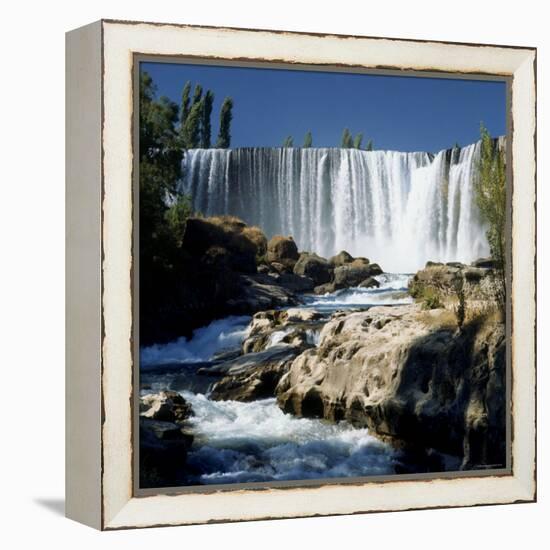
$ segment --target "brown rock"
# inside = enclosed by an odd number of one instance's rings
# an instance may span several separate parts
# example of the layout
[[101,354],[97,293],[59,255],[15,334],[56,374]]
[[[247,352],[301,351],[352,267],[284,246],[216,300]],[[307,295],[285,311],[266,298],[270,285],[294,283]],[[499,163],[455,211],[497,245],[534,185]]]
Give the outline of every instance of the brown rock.
[[292,237],[287,237],[276,235],[270,239],[267,245],[267,254],[266,258],[269,263],[276,262],[292,269],[299,257],[298,249]]

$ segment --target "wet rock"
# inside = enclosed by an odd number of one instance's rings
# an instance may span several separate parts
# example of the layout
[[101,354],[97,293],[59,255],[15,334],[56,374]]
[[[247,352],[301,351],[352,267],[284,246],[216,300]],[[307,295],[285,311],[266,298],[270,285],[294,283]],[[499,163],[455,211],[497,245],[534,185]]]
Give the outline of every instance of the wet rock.
[[380,284],[374,277],[368,277],[368,278],[361,282],[358,286],[361,288],[377,288],[381,285]]
[[391,307],[375,307],[366,312],[357,312],[335,315],[322,329],[318,348],[307,349],[294,360],[276,388],[278,404],[286,412],[302,416],[320,417],[332,421],[347,420],[357,427],[368,427],[371,432],[398,444],[420,448],[428,448],[458,457],[464,468],[503,465],[505,461],[505,333],[503,323],[481,317],[460,329],[449,320],[449,312],[443,309],[427,312],[413,305]]
[[340,289],[359,286],[359,284],[373,276],[381,274],[382,271],[378,264],[366,264],[360,261],[354,260],[352,263],[337,267],[334,270],[334,279],[333,283],[335,289]]
[[198,373],[211,375],[217,374],[223,377],[213,385],[210,398],[214,400],[225,400],[250,401],[274,396],[275,389],[281,377],[288,369],[292,361],[302,350],[301,348],[284,344],[280,344],[263,351],[255,353],[249,353],[234,360],[208,368],[202,369]]
[[270,239],[267,245],[267,261],[270,263],[276,263],[281,264],[291,269],[299,258],[299,255],[297,247],[292,237],[287,237],[276,235]]
[[165,390],[157,393],[144,395],[140,399],[140,424],[139,437],[140,459],[140,486],[144,488],[151,487],[162,487],[175,486],[183,482],[182,474],[185,465],[188,452],[193,442],[193,436],[186,427],[186,420],[193,414],[191,406],[177,392]]
[[312,253],[303,252],[300,256],[294,267],[294,274],[311,278],[316,286],[331,282],[332,275],[332,267],[326,259]]
[[140,488],[168,487],[180,485],[184,480],[182,475],[186,462],[188,453],[193,441],[193,436],[183,430],[181,426],[175,423],[158,421],[140,416],[139,444],[140,450]]
[[354,259],[349,253],[343,250],[341,252],[334,256],[329,259],[329,263],[335,267],[347,264],[352,262]]
[[482,268],[490,269],[494,268],[494,261],[490,258],[479,258],[471,263],[471,267]]
[[313,290],[315,285],[314,281],[309,277],[297,275],[293,273],[282,273],[277,279],[277,283],[285,288],[290,291],[296,293],[300,293],[309,292]]
[[335,292],[336,289],[334,283],[328,283],[314,287],[314,293],[318,295],[322,295]]
[[286,307],[297,305],[298,301],[293,292],[277,284],[277,280],[267,275],[259,274],[250,276],[241,276],[239,290],[233,298],[228,299],[226,303],[227,307],[232,314],[250,314],[259,311],[269,309],[276,307]]
[[140,399],[140,416],[146,418],[153,420],[170,423],[184,423],[187,418],[193,414],[191,406],[185,400],[181,395],[174,391],[167,390],[156,393],[144,395]]

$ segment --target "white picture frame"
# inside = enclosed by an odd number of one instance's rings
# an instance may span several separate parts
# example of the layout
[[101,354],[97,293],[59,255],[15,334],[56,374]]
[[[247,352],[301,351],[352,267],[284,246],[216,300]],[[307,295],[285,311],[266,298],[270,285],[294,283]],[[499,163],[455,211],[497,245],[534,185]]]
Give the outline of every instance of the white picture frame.
[[[276,518],[284,518],[535,501],[536,497],[536,377],[535,354],[536,303],[535,298],[536,223],[536,52],[534,48],[251,30],[103,20],[67,33],[67,191],[66,214],[67,228],[66,473],[66,516],[101,530]],[[380,481],[300,487],[270,488],[134,496],[133,474],[134,323],[132,289],[132,275],[136,260],[133,253],[133,65],[136,54],[238,61],[362,69],[503,76],[511,78],[511,171],[514,191],[512,195],[512,324],[511,337],[512,469],[507,475]]]

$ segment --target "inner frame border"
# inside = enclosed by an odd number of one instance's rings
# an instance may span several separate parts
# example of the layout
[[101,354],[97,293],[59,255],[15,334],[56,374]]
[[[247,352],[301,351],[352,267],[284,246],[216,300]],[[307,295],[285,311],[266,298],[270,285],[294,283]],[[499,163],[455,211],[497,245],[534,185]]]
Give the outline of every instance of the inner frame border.
[[[512,363],[513,286],[512,281],[513,260],[512,201],[514,189],[512,162],[512,90],[513,76],[478,72],[400,69],[368,68],[361,66],[270,61],[251,58],[228,58],[187,55],[147,54],[132,52],[132,115],[131,120],[132,142],[132,260],[131,276],[132,320],[132,395],[131,399],[132,443],[132,496],[136,498],[158,495],[205,494],[246,490],[251,491],[317,488],[328,485],[361,485],[381,482],[385,484],[407,481],[430,481],[440,479],[451,479],[511,476],[513,472]],[[502,468],[409,474],[401,474],[261,482],[180,486],[143,489],[139,487],[139,404],[140,382],[139,335],[139,178],[139,87],[140,65],[144,62],[210,66],[339,73],[455,80],[495,81],[506,83],[506,195],[507,209],[506,232],[506,280],[507,284],[505,328],[506,342],[506,466]]]

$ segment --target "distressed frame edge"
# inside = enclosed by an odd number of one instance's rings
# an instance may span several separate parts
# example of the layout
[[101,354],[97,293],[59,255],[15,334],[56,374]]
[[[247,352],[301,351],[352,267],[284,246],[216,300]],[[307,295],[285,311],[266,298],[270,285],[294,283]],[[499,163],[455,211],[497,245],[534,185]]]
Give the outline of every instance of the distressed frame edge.
[[102,416],[101,393],[102,288],[101,209],[102,181],[102,92],[103,52],[102,21],[97,21],[65,34],[66,74],[66,116],[65,236],[66,250],[65,329],[66,335],[65,386],[65,511],[66,517],[98,529],[103,528],[102,505],[102,451],[101,430]]
[[[524,475],[516,478],[517,470],[511,478],[516,482],[510,488],[513,493],[509,498],[502,501],[497,499],[493,500],[489,499],[482,502],[475,502],[458,504],[453,503],[442,507],[468,506],[493,503],[491,504],[514,502],[529,502],[536,499],[536,470],[535,466],[536,456],[536,449],[533,449],[533,460],[531,470],[534,476],[532,480]],[[114,529],[134,527],[160,526],[159,522],[137,524],[132,521],[131,517],[136,511],[135,507],[138,500],[142,503],[148,500],[157,498],[158,497],[134,498],[130,497],[122,507],[113,514],[113,509],[102,526],[104,529]],[[202,521],[180,519],[175,522],[171,521],[167,522],[166,525],[174,525],[192,523],[205,523],[221,521],[238,521],[247,520],[289,517],[308,517],[318,515],[334,515],[354,513],[366,513],[375,511],[387,511],[382,507],[383,508],[376,508],[352,511],[319,513],[307,513],[303,515],[292,513],[290,515],[266,516],[257,515],[249,517],[245,517],[210,519]],[[524,62],[513,71],[514,83],[519,85],[516,79],[516,73],[528,64],[532,69],[531,73],[528,69],[525,80],[531,80],[528,82],[522,81],[522,86],[529,86],[533,85],[532,96],[526,99],[528,111],[531,99],[534,107],[536,100],[535,76],[536,50],[529,48],[522,48]],[[536,138],[536,121],[533,115],[530,126],[533,132],[531,146],[532,151],[528,151],[529,158],[526,162],[535,161],[535,150],[534,146]],[[532,166],[533,178],[525,178],[528,182],[532,197],[536,199],[535,190],[536,166]],[[530,249],[529,252],[535,255],[535,233],[529,236]],[[441,507],[441,506],[428,504],[425,506],[416,506],[402,509],[419,509]],[[534,309],[530,304],[530,309],[529,314],[536,324],[536,303]],[[527,281],[529,289],[533,291],[532,297],[534,294],[534,276],[531,281]],[[301,36],[308,37],[307,33],[296,33],[300,38]],[[536,418],[533,414],[533,431],[536,425]],[[246,31],[235,30],[239,34],[247,34]],[[396,511],[401,508],[390,508],[388,511]],[[184,26],[185,29],[191,29],[195,27]],[[535,325],[528,330],[531,334]],[[300,488],[299,491],[308,491],[308,489]],[[210,29],[215,33],[217,28]],[[521,156],[525,156],[525,151],[523,151]],[[339,38],[345,38],[344,36],[338,35]],[[525,471],[524,474],[528,475],[529,471]],[[318,489],[324,491],[325,487]],[[166,497],[173,499],[179,497]],[[513,159],[518,159],[515,154]],[[516,146],[514,146],[514,152],[516,152]],[[514,168],[516,168],[515,164],[516,160],[514,160]],[[108,234],[104,233],[105,239]],[[529,470],[529,463],[526,470]],[[273,31],[264,31],[268,33]]]

